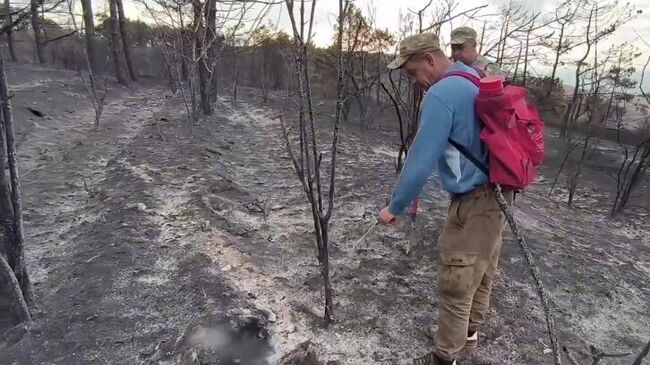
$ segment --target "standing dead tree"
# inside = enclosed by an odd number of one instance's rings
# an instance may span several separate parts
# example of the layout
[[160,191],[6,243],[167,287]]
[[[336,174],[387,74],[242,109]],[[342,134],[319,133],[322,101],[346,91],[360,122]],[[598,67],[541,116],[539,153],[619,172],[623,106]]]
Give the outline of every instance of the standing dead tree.
[[117,12],[116,0],[109,0],[109,11],[110,43],[112,56],[116,77],[119,83],[125,86],[130,86],[130,83],[125,74],[121,47],[122,45],[120,34],[120,29]]
[[[650,107],[650,95],[644,88],[644,82],[648,66],[650,65],[650,56],[648,56],[643,67],[638,85],[644,104],[641,110],[646,122],[639,127],[640,141],[633,147],[623,142],[621,135],[624,128],[623,117],[623,113],[624,109],[616,108],[615,112],[617,124],[617,139],[619,144],[622,148],[624,158],[618,170],[616,178],[616,194],[611,212],[613,216],[622,212],[626,206],[632,193],[639,185],[641,179],[650,168],[650,114],[648,110]],[[621,66],[616,69],[615,77],[620,77],[620,74],[626,72]],[[628,82],[619,82],[619,84],[629,86]],[[650,47],[643,39],[641,41]]]
[[[15,50],[15,46],[12,27],[8,27],[6,33],[7,43],[11,60],[16,63],[18,60]],[[11,4],[10,0],[5,0],[4,5],[4,24],[12,24]]]
[[206,30],[206,44],[211,45],[208,49],[207,54],[202,62],[207,64],[206,68],[209,74],[206,88],[208,91],[208,104],[212,105],[216,102],[218,89],[217,88],[218,77],[216,77],[215,66],[219,56],[218,47],[219,33],[217,26],[217,0],[207,0],[207,5],[205,8]]
[[[205,59],[207,56],[207,24],[207,20],[204,16],[204,8],[205,4],[202,4],[200,0],[192,0],[192,2],[194,37],[193,58],[196,58],[196,64],[198,71],[200,102],[200,107],[204,115],[211,115],[211,105],[209,95],[208,70],[207,68],[208,64]],[[214,0],[207,0],[210,2],[214,2]]]
[[[13,313],[21,323],[29,325],[31,319],[27,304],[20,284],[15,274],[14,269],[16,246],[14,230],[14,212],[11,195],[13,191],[7,181],[6,171],[7,149],[4,136],[5,134],[4,118],[2,113],[0,113],[0,148],[0,222],[2,233],[0,240],[0,281],[8,289],[9,299]],[[4,67],[3,63],[0,72],[4,74]],[[13,262],[10,265],[8,261]]]
[[523,69],[522,82],[522,86],[526,86],[527,79],[528,75],[528,65],[529,61],[530,49],[531,34],[535,26],[536,19],[533,19],[530,26],[526,31],[526,38],[524,52]]
[[260,27],[254,31],[251,42],[249,63],[247,68],[248,82],[252,85],[260,87],[262,92],[262,96],[265,106],[268,102],[271,89],[277,91],[285,84],[287,71],[291,72],[291,65],[287,65],[286,56],[293,47],[288,34],[271,25],[266,25]]
[[[344,77],[344,93],[343,120],[348,122],[353,100],[356,102],[360,122],[364,125],[370,125],[373,119],[371,105],[374,98],[380,108],[382,106],[380,102],[381,96],[379,83],[385,68],[383,57],[383,51],[393,42],[391,34],[385,31],[373,28],[374,18],[364,16],[359,8],[350,3],[346,16],[346,23],[343,30],[343,50],[346,73]],[[337,68],[337,57],[335,48],[322,52],[318,60],[326,67],[336,72]],[[335,26],[335,34],[338,34],[338,28]]]
[[571,41],[567,39],[566,33],[570,33],[567,28],[571,25],[578,11],[582,7],[583,0],[566,0],[559,6],[555,12],[555,22],[557,23],[559,35],[555,41],[548,44],[548,48],[554,48],[554,61],[553,61],[551,74],[548,81],[546,92],[546,97],[549,98],[555,86],[555,78],[560,61],[561,56],[567,53],[574,47]]
[[126,29],[126,22],[127,20],[124,13],[124,8],[122,0],[114,0],[117,10],[118,21],[120,36],[122,42],[123,48],[122,46],[125,61],[130,77],[132,81],[137,81],[137,78],[133,63],[131,52],[131,47],[128,41],[128,33]]
[[[621,59],[618,54],[623,52],[624,45],[619,48],[613,48],[606,52],[604,57],[599,58],[598,46],[600,41],[610,35],[622,24],[630,19],[631,14],[628,6],[620,6],[594,1],[584,1],[583,6],[579,8],[577,18],[584,22],[584,33],[585,40],[579,43],[584,51],[583,56],[576,61],[575,78],[575,86],[572,97],[566,108],[560,133],[567,145],[565,155],[549,193],[551,195],[562,171],[569,162],[574,151],[581,151],[577,162],[572,166],[568,184],[568,205],[572,206],[574,201],[583,164],[593,146],[593,136],[596,129],[600,128],[610,119],[612,108],[619,99],[615,99],[617,87],[620,88],[621,77],[614,77],[616,72],[603,72],[608,66],[613,70],[620,67]],[[572,127],[580,128],[584,133],[580,136],[573,138],[570,133]],[[588,63],[586,59],[593,56],[593,62]],[[582,16],[584,10],[588,11],[587,16]],[[619,59],[617,66],[615,59]]]
[[34,36],[35,46],[37,59],[39,63],[44,64],[45,62],[45,56],[44,52],[45,48],[45,43],[43,39],[43,35],[41,19],[39,16],[39,0],[30,0],[31,23]]
[[[17,283],[21,290],[21,294],[26,304],[29,305],[33,302],[33,295],[31,283],[27,271],[24,255],[24,241],[22,211],[22,201],[20,183],[16,158],[15,136],[11,104],[8,89],[4,67],[4,61],[0,56],[0,100],[2,112],[1,115],[6,144],[6,148],[11,186],[11,212],[7,212],[3,215],[11,214],[11,226],[5,228],[5,235],[7,244],[8,262],[13,271]],[[19,298],[15,298],[19,303],[19,307],[24,307]],[[24,320],[29,320],[29,316],[21,315]],[[23,313],[22,309],[19,313]]]
[[[96,51],[95,47],[94,32],[94,26],[86,27],[86,47],[84,48],[81,38],[78,38],[81,48],[83,51],[88,73],[88,80],[87,82],[81,70],[77,70],[79,76],[85,88],[95,112],[95,127],[99,126],[101,117],[105,103],[107,93],[105,80],[102,87],[99,90],[96,83],[96,73],[93,64],[92,52]],[[75,30],[79,35],[76,16],[73,10],[73,0],[68,0],[68,10]],[[89,0],[82,0],[82,5],[84,22],[87,21],[88,14],[92,14],[91,4]],[[92,23],[92,15],[90,20]],[[89,3],[84,5],[87,1]],[[88,34],[90,30],[92,33]],[[94,39],[91,41],[88,39]]]
[[[99,65],[97,41],[95,30],[94,20],[91,0],[81,0],[83,15],[83,27],[85,32],[86,48],[86,56],[89,60],[90,66],[90,70],[97,73]],[[76,20],[74,18],[74,14],[70,10],[72,18],[73,17],[75,30],[77,30]],[[72,3],[68,0],[69,8]]]
[[154,36],[154,41],[161,50],[161,54],[167,67],[167,72],[170,79],[170,88],[174,94],[178,91],[181,95],[186,112],[190,135],[192,134],[197,114],[197,110],[194,69],[187,66],[192,63],[188,48],[194,47],[194,43],[186,36],[193,33],[186,28],[188,11],[186,8],[190,2],[183,0],[174,1],[158,0],[139,0],[138,3],[142,5],[156,24],[157,31]]
[[309,65],[309,48],[312,40],[314,16],[316,1],[312,0],[309,14],[305,17],[305,0],[300,0],[298,6],[299,21],[296,21],[296,2],[292,0],[285,0],[293,31],[295,50],[295,66],[299,115],[299,154],[295,153],[288,129],[282,117],[280,118],[287,150],[311,207],[318,251],[317,255],[324,284],[325,298],[324,320],[327,325],[334,320],[333,290],[330,279],[329,248],[329,236],[330,220],[333,211],[335,192],[335,180],[339,131],[344,95],[343,91],[344,73],[343,50],[342,52],[344,22],[350,0],[339,0],[339,30],[336,43],[338,60],[336,113],[330,153],[329,178],[324,181],[321,175],[323,154],[319,151],[316,126],[313,106]]
[[[225,39],[237,39],[236,44],[245,45],[252,37],[255,31],[269,11],[272,3],[264,1],[242,2],[219,0],[194,0],[190,1],[180,0],[138,0],[138,3],[143,5],[160,30],[156,36],[156,41],[161,47],[173,90],[180,90],[187,109],[190,128],[198,122],[199,112],[205,115],[212,114],[212,105],[216,100],[218,73],[217,65],[223,62],[222,56],[225,46]],[[232,48],[237,51],[241,51],[236,45]]]
[[[586,112],[587,108],[582,108],[583,104],[583,100],[579,98],[579,92],[581,83],[585,73],[591,71],[594,75],[593,79],[598,77],[598,68],[603,65],[598,65],[598,43],[605,38],[610,35],[621,25],[630,19],[630,11],[625,7],[617,8],[611,4],[602,5],[597,2],[586,1],[585,4],[589,10],[586,20],[585,40],[581,45],[585,48],[583,57],[576,62],[574,89],[572,97],[565,111],[560,132],[560,137],[565,139],[569,128],[580,117],[582,109]],[[587,59],[592,53],[593,50],[594,64],[585,71],[583,67],[588,66]],[[594,88],[596,99],[599,94],[599,87]],[[600,80],[592,80],[593,85]]]
[[247,28],[245,23],[244,14],[251,11],[253,6],[243,4],[237,23],[232,26],[225,34],[224,39],[224,47],[227,46],[230,54],[232,67],[231,74],[232,87],[231,88],[232,95],[231,100],[233,109],[237,107],[237,100],[239,88],[242,78],[241,56],[251,48],[251,43],[261,27],[260,24],[270,10],[270,3],[263,3],[265,5],[254,19],[251,27]]

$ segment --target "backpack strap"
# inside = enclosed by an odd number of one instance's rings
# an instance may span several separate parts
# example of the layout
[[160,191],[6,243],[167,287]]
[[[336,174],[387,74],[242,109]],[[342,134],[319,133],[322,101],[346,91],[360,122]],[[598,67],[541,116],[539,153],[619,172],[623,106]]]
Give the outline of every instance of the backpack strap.
[[[449,139],[449,143],[453,146],[469,160],[482,172],[489,178],[490,176],[490,171],[487,166],[480,160],[466,147],[450,138]],[[477,87],[480,87],[482,78],[485,77],[485,72],[477,67],[471,67],[479,74],[480,78],[475,76],[468,72],[458,71],[452,71],[445,74],[443,78],[452,76],[456,76],[461,77],[469,81]]]
[[481,79],[486,77],[487,76],[484,70],[478,67],[471,66],[478,74]]
[[488,177],[490,176],[488,166],[481,161],[475,156],[463,145],[450,138],[449,137],[448,142],[456,148],[460,152]]
[[445,78],[453,76],[456,76],[464,78],[473,83],[476,87],[480,87],[480,78],[470,73],[461,71],[452,71],[447,73],[442,77]]
[[[448,142],[453,146],[460,152],[488,177],[490,176],[488,166],[484,164],[481,160],[476,157],[463,145],[450,138],[449,137]],[[453,71],[444,75],[443,78],[454,76],[462,77],[473,83],[475,86],[480,87],[480,78],[470,73],[465,72],[461,71]],[[485,74],[476,69],[479,75]]]

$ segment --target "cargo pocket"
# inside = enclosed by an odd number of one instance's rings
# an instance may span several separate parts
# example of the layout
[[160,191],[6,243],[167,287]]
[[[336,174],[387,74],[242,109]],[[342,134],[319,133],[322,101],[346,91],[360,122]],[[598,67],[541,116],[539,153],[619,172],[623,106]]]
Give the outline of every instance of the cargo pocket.
[[457,296],[462,296],[467,295],[474,286],[474,280],[475,266],[477,259],[477,253],[463,252],[440,252],[440,260],[441,266],[439,272],[439,289],[442,294]]

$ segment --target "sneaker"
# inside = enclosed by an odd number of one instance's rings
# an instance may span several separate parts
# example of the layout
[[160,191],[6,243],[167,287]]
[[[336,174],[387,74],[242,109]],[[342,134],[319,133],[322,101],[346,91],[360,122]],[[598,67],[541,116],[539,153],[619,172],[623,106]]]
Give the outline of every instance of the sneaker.
[[[468,335],[465,346],[464,346],[463,350],[469,350],[477,348],[478,344],[478,331],[475,331],[472,335]],[[435,333],[437,330],[437,326],[428,326],[430,327],[425,327],[424,332],[425,336],[431,339],[435,339]]]
[[414,359],[413,361],[413,365],[459,365],[456,360],[451,361],[439,359],[435,354],[436,353],[431,352],[419,358]]
[[467,337],[467,339],[464,349],[473,349],[477,348],[478,344],[478,330],[471,335]]

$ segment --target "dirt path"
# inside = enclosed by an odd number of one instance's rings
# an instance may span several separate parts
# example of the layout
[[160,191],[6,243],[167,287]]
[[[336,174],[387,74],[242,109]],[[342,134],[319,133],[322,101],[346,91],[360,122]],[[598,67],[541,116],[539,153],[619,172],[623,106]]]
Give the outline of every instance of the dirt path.
[[[169,362],[174,363],[193,363],[199,355],[193,348],[197,343],[206,344],[205,356],[227,364],[237,360],[249,364],[262,363],[268,349],[263,326],[257,317],[226,317],[227,309],[244,307],[233,303],[233,290],[225,285],[207,256],[200,253],[195,247],[179,240],[204,224],[184,215],[188,187],[195,183],[192,164],[198,155],[178,104],[167,110],[166,91],[160,88],[143,88],[133,92],[115,96],[105,110],[101,128],[93,129],[91,110],[76,110],[75,115],[81,120],[69,134],[65,129],[74,123],[59,118],[60,110],[48,110],[53,125],[41,128],[37,121],[23,127],[22,162],[24,169],[25,222],[28,263],[39,305],[34,312],[35,324],[30,333],[14,346],[21,334],[18,330],[10,331],[0,345],[4,362],[66,364],[97,363],[124,364]],[[161,143],[156,123],[168,121],[167,144]],[[187,148],[188,157],[177,154]]]

